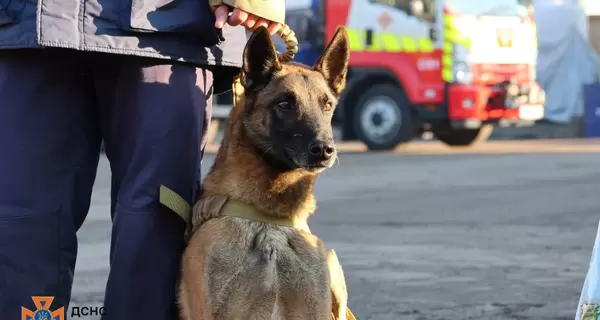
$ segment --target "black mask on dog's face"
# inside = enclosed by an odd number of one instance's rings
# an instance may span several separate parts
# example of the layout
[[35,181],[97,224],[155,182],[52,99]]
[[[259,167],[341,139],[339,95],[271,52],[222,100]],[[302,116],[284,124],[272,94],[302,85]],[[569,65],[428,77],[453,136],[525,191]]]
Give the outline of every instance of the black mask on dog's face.
[[337,153],[333,139],[331,120],[340,94],[345,86],[349,54],[349,45],[346,32],[342,29],[338,30],[324,52],[312,68],[298,63],[280,63],[273,42],[266,28],[259,28],[251,37],[244,51],[244,65],[241,79],[246,93],[246,114],[244,120],[244,127],[246,134],[261,153],[272,165],[283,170],[302,169],[314,172],[320,172],[333,165],[337,157]]

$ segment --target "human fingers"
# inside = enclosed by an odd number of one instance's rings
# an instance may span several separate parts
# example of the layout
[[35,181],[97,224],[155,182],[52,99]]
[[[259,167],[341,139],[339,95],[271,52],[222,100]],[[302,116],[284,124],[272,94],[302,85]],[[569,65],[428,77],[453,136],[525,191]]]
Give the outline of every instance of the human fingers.
[[228,24],[232,26],[237,26],[243,23],[247,20],[248,16],[248,13],[244,11],[237,8],[235,9],[234,9],[232,14],[229,18],[228,20]]
[[267,28],[271,35],[275,35],[280,28],[281,28],[281,24],[279,23],[274,22],[270,22]]
[[260,18],[252,14],[249,14],[248,17],[243,24],[246,28],[251,29],[255,26],[256,23],[259,19]]
[[219,5],[215,10],[215,27],[219,29],[223,28],[223,27],[227,21],[229,12],[229,7],[226,5]]
[[267,28],[269,24],[269,21],[265,19],[261,18],[259,19],[258,19],[251,30],[255,30],[262,26],[266,27]]

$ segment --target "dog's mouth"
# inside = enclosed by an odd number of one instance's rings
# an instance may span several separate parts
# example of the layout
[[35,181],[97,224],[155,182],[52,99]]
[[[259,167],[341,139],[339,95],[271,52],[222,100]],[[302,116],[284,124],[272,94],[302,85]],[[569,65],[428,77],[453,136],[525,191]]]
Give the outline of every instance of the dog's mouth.
[[299,169],[303,169],[312,172],[319,173],[323,171],[331,166],[331,161],[328,160],[324,161],[314,162],[310,162],[309,158],[306,154],[298,155],[295,151],[291,149],[285,148],[284,153],[288,163],[294,168]]
[[322,164],[314,164],[302,166],[302,168],[308,171],[319,173],[330,167],[326,164],[320,163]]

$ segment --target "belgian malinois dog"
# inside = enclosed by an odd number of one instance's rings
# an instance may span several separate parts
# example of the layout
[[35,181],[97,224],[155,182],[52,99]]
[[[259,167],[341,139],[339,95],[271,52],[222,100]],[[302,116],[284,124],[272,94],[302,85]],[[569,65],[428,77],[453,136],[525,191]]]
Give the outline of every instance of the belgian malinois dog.
[[[331,120],[339,95],[345,86],[349,56],[348,35],[340,28],[313,67],[293,62],[281,62],[268,30],[264,27],[255,31],[249,40],[243,54],[243,65],[240,76],[244,100],[234,107],[229,117],[225,134],[213,166],[204,181],[198,202],[194,206],[191,236],[183,256],[179,301],[183,320],[252,320],[277,319],[318,320],[345,319],[347,295],[343,275],[335,257],[328,253],[319,239],[310,234],[305,220],[317,209],[312,187],[318,174],[333,166],[337,156],[333,138]],[[249,211],[262,219],[255,219],[226,214],[232,210]]]

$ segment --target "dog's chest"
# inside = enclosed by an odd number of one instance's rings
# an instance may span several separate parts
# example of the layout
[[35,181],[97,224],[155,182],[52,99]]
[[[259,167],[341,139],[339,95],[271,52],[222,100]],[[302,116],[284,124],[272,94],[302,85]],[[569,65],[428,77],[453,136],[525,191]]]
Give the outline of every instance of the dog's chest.
[[270,319],[273,320],[285,320],[284,315],[280,306],[280,302],[278,297],[275,302],[273,311]]
[[254,250],[261,253],[265,259],[280,264],[293,263],[306,263],[325,262],[326,253],[321,241],[317,237],[301,231],[283,227],[268,227],[256,232],[254,238]]
[[277,228],[275,229],[266,229],[256,234],[255,241],[255,248],[260,254],[266,270],[271,270],[280,288],[287,288],[291,291],[317,291],[328,290],[329,286],[329,278],[326,259],[326,252],[322,243],[317,237],[300,231],[287,228]]
[[[331,309],[331,297],[329,273],[327,265],[326,253],[322,244],[317,238],[309,234],[287,227],[265,225],[264,223],[244,221],[240,218],[226,219],[231,225],[223,230],[235,230],[225,236],[229,239],[220,243],[212,253],[207,269],[211,296],[220,297],[218,303],[212,307],[233,305],[238,301],[255,301],[251,308],[272,320],[284,320],[316,312],[323,313]],[[223,282],[236,283],[237,289],[231,290]],[[256,300],[257,294],[261,296],[260,302]]]

